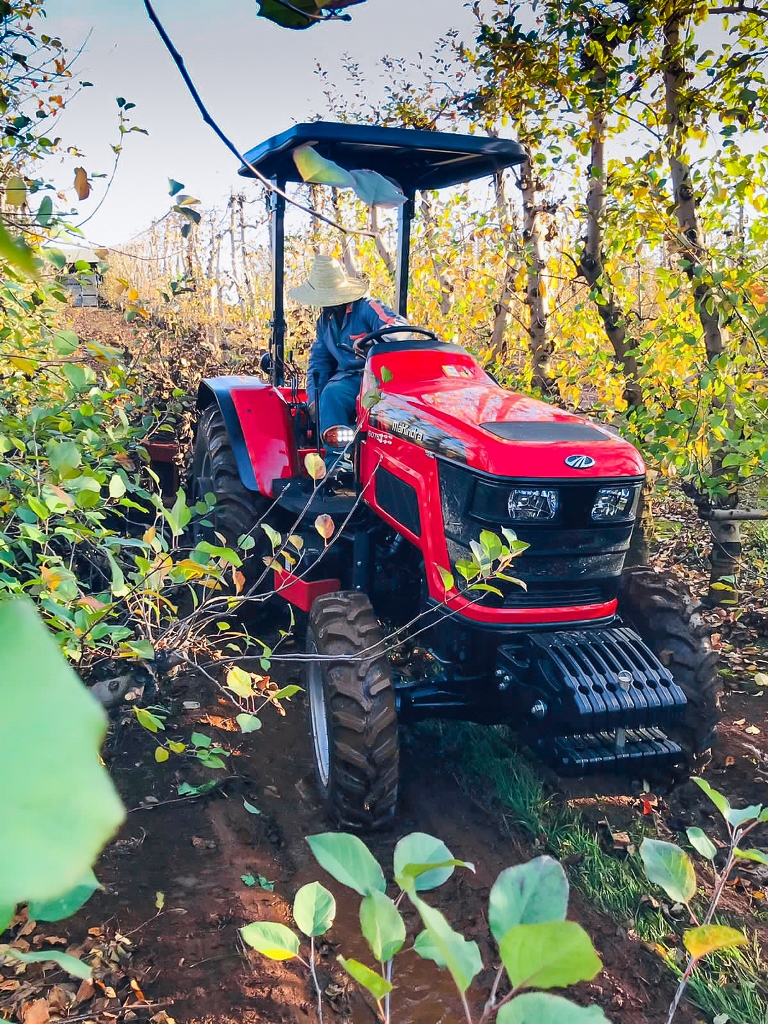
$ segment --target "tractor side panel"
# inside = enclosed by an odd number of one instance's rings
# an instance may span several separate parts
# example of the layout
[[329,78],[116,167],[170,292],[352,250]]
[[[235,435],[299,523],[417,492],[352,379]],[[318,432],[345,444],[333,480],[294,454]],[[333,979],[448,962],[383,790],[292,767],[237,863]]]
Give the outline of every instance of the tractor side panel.
[[205,406],[212,399],[217,401],[229,433],[243,486],[269,497],[274,497],[273,482],[277,479],[293,477],[298,474],[298,460],[295,437],[289,410],[284,397],[272,386],[253,378],[232,376],[210,379],[203,382],[198,405]]

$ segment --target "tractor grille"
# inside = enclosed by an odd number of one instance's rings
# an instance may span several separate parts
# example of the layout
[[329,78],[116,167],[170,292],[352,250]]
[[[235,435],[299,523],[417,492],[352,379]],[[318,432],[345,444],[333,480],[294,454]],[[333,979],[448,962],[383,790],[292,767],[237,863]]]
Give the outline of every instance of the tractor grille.
[[493,479],[446,460],[438,459],[443,521],[449,557],[454,568],[457,560],[471,558],[470,541],[477,540],[484,529],[498,534],[505,525],[530,546],[512,565],[510,574],[527,582],[527,592],[512,584],[494,583],[503,593],[503,599],[489,593],[482,602],[488,606],[511,609],[562,608],[603,604],[615,600],[634,522],[594,523],[590,514],[598,490],[606,481],[535,481],[536,485],[556,487],[560,495],[560,511],[555,521],[518,524],[511,521],[507,509],[507,499],[511,488],[531,485],[533,481]]

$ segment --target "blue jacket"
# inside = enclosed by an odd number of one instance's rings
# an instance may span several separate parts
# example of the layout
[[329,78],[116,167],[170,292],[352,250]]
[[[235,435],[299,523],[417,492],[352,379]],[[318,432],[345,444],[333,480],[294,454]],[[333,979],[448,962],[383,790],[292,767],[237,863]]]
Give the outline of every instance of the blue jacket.
[[407,325],[407,321],[377,299],[361,298],[347,305],[345,315],[340,328],[332,311],[324,308],[318,319],[316,339],[312,346],[309,357],[307,390],[309,403],[315,402],[319,394],[331,379],[362,375],[366,359],[354,353],[353,344],[366,334],[381,327],[393,325]]

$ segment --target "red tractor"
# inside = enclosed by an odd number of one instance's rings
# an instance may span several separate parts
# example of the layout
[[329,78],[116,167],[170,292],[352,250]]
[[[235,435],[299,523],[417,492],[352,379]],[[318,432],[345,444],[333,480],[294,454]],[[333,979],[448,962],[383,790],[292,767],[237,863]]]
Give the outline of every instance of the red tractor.
[[[194,464],[195,492],[216,494],[215,529],[233,542],[263,520],[283,535],[302,537],[296,567],[274,569],[274,586],[280,597],[309,614],[306,635],[308,703],[318,780],[330,815],[341,827],[382,828],[394,817],[398,787],[398,725],[435,716],[507,724],[558,774],[574,776],[610,772],[636,779],[685,777],[712,745],[719,715],[716,660],[695,607],[683,587],[668,575],[624,566],[645,471],[641,457],[631,445],[596,423],[500,387],[467,350],[424,328],[385,328],[364,338],[368,351],[356,429],[349,434],[354,470],[348,489],[334,492],[307,475],[305,456],[323,450],[307,413],[306,394],[292,360],[284,360],[284,200],[273,192],[274,311],[268,383],[252,377],[220,377],[201,384]],[[246,159],[279,186],[299,179],[292,153],[305,144],[348,170],[370,168],[396,181],[408,198],[400,217],[396,310],[406,315],[410,232],[415,192],[463,183],[523,162],[525,152],[513,141],[443,133],[319,122],[298,125],[253,149]],[[481,533],[501,535],[504,529],[529,545],[512,566],[527,587],[494,579],[492,592],[457,588],[457,565],[472,559]],[[324,512],[337,524],[335,540],[327,547],[314,525]],[[362,401],[374,388],[376,401]]]

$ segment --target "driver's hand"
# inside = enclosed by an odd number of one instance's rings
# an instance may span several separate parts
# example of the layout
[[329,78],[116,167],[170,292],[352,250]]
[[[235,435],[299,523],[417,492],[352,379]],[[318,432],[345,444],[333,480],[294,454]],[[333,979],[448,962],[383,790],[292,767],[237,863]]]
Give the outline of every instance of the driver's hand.
[[307,409],[310,420],[314,423],[316,422],[316,402],[312,402],[308,403]]
[[364,350],[359,341],[355,341],[352,346],[354,354],[361,358],[364,358],[366,354],[366,350]]

